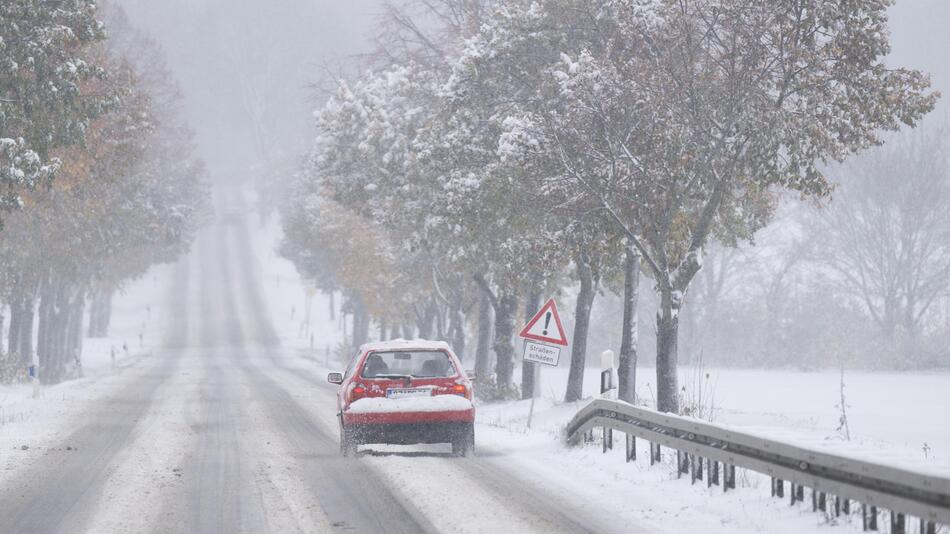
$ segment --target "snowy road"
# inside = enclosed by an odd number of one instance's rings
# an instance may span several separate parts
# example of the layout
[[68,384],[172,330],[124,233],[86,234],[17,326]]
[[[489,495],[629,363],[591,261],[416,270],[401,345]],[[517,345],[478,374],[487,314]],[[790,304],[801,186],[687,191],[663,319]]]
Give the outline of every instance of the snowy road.
[[20,466],[0,484],[0,532],[33,533],[116,532],[390,532],[584,532],[635,531],[630,524],[602,524],[594,517],[610,517],[606,511],[577,509],[564,495],[555,495],[513,472],[501,454],[483,448],[479,457],[459,460],[441,452],[376,451],[348,461],[339,456],[332,390],[317,371],[279,345],[264,304],[245,225],[238,220],[205,229],[190,257],[179,265],[170,297],[173,302],[164,348],[121,375],[124,384],[104,401],[93,404],[68,423],[73,425],[60,446],[49,448],[33,464]]

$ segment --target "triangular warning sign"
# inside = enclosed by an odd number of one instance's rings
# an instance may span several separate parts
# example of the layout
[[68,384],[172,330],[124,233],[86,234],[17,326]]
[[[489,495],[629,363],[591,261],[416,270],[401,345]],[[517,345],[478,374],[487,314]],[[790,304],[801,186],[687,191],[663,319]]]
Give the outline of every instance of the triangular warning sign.
[[549,299],[540,310],[527,324],[521,331],[519,335],[524,338],[546,343],[564,346],[568,344],[567,340],[557,309],[554,299]]

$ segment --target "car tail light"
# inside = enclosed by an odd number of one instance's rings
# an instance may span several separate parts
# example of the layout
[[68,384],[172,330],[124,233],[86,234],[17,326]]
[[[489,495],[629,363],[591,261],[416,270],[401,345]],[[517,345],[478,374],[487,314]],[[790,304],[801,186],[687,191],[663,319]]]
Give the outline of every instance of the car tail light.
[[367,391],[365,387],[361,384],[356,384],[351,387],[348,398],[348,402],[352,402],[363,397]]
[[467,399],[471,400],[471,394],[470,390],[466,385],[462,384],[454,384],[454,385],[446,387],[444,391],[445,394],[449,394],[462,396]]

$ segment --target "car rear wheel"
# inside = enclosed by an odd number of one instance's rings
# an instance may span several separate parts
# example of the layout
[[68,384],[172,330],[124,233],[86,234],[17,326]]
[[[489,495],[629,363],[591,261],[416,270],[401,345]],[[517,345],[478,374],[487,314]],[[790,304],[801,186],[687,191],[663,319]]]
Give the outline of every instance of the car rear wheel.
[[475,444],[474,439],[474,425],[469,425],[452,443],[452,454],[459,457],[469,457],[474,455]]
[[351,457],[356,456],[358,449],[358,444],[350,430],[347,430],[344,426],[340,426],[340,450],[343,457]]

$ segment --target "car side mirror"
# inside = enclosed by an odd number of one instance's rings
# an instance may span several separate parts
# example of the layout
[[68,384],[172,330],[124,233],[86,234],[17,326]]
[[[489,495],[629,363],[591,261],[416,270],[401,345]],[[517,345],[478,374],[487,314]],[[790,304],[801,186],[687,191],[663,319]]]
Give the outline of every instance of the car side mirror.
[[332,372],[328,374],[327,381],[332,384],[338,384],[336,385],[342,384],[343,380],[343,374],[338,372]]
[[477,375],[476,374],[475,370],[466,370],[465,373],[468,379],[471,380],[475,380]]

